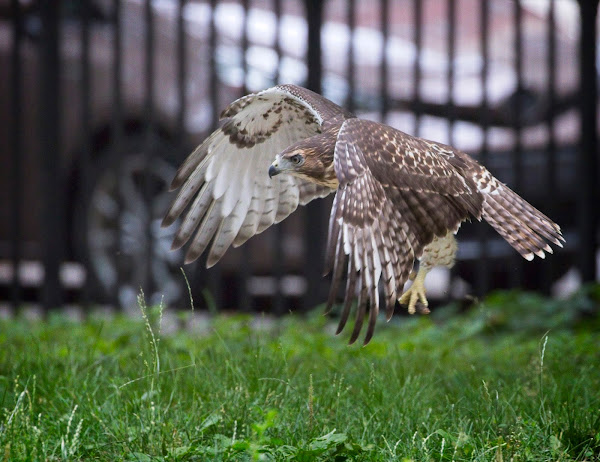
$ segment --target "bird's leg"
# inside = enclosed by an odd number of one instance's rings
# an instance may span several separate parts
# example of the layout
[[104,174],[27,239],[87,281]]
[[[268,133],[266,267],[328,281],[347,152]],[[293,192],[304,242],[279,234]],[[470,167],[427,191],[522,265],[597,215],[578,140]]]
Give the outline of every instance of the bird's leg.
[[430,268],[425,265],[421,265],[416,275],[413,269],[409,277],[413,282],[410,288],[406,290],[398,300],[400,304],[408,304],[408,310],[409,314],[415,314],[417,302],[421,302],[424,307],[419,310],[425,314],[429,313],[428,302],[426,296],[426,290],[424,284],[425,278],[430,269]]
[[418,272],[415,274],[414,269],[408,278],[414,281],[410,288],[399,298],[399,303],[404,304],[408,304],[408,312],[413,315],[416,311],[417,302],[421,302],[419,308],[422,313],[429,314],[428,303],[426,296],[426,292],[424,284],[425,278],[430,269],[436,266],[445,266],[449,268],[453,266],[457,250],[457,244],[453,232],[449,232],[441,238],[435,236],[431,243],[425,247],[421,258]]

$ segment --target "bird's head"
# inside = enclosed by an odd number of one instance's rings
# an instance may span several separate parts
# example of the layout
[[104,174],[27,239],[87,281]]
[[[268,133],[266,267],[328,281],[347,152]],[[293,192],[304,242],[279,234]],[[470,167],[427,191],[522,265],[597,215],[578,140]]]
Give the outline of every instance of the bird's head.
[[324,145],[316,142],[310,138],[294,144],[277,155],[274,161],[269,168],[268,173],[270,177],[280,174],[288,174],[337,189],[338,184],[333,165],[333,159],[334,147],[329,149]]
[[304,175],[307,169],[307,160],[308,162],[308,166],[314,162],[315,153],[303,148],[295,148],[293,149],[288,149],[277,155],[274,161],[269,168],[268,172],[270,177],[283,173],[299,176]]

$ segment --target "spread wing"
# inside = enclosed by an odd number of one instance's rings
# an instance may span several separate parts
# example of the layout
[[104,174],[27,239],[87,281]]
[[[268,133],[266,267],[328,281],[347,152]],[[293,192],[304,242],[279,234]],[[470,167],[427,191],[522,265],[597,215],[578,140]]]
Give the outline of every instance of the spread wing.
[[459,171],[426,142],[384,125],[359,119],[350,119],[345,121],[339,133],[334,156],[335,168],[340,184],[335,197],[330,219],[326,261],[326,269],[334,271],[328,306],[334,302],[345,268],[347,273],[347,285],[338,333],[343,329],[349,316],[351,305],[358,291],[357,319],[350,340],[352,344],[359,335],[368,303],[370,307],[369,322],[364,344],[371,340],[379,308],[378,282],[382,281],[385,298],[387,319],[391,318],[396,300],[401,293],[415,259],[420,257],[424,248],[436,236],[443,236],[450,230],[456,230],[461,222],[469,216],[481,217],[482,199],[473,180],[462,176]]
[[180,189],[163,221],[163,226],[169,226],[189,207],[173,242],[173,248],[179,248],[192,239],[186,255],[186,263],[196,260],[213,240],[207,260],[207,267],[214,265],[231,245],[239,246],[251,237],[290,215],[299,204],[303,205],[318,197],[323,197],[331,193],[331,189],[287,175],[282,175],[269,179],[267,171],[276,155],[293,143],[320,133],[322,124],[330,118],[344,112],[337,105],[311,91],[291,85],[282,85],[258,93],[245,96],[232,103],[221,115],[226,121],[192,153],[180,167],[171,185],[171,189]]
[[443,146],[444,150],[442,154],[447,160],[462,172],[463,176],[472,178],[483,198],[482,217],[516,250],[527,260],[532,260],[536,254],[539,258],[545,258],[545,252],[554,253],[548,242],[562,247],[565,240],[558,225],[493,176],[488,170],[467,154],[447,146]]

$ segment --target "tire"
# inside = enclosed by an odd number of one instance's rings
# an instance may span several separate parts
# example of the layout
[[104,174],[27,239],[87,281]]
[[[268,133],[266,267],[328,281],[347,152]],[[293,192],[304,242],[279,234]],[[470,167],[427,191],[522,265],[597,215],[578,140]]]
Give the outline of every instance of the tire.
[[143,290],[147,304],[172,304],[182,301],[186,291],[180,269],[183,258],[182,252],[169,250],[176,228],[175,224],[167,229],[161,228],[160,224],[172,198],[168,187],[176,171],[174,163],[178,149],[162,137],[154,136],[151,145],[152,153],[144,152],[147,144],[143,135],[131,135],[126,137],[117,152],[109,148],[101,150],[96,155],[87,192],[81,182],[73,206],[72,234],[76,254],[87,268],[87,283],[92,301],[100,303],[116,303],[122,307],[128,308],[136,306],[138,293]]

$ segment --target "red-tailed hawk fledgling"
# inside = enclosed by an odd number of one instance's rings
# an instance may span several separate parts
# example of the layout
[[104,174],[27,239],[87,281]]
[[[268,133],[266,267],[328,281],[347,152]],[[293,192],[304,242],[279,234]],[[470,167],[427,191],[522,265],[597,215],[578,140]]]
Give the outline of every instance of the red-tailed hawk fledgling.
[[[281,85],[235,100],[222,113],[223,125],[194,150],[178,170],[172,184],[179,191],[163,222],[168,227],[188,208],[172,246],[177,249],[190,241],[185,263],[198,259],[212,241],[206,265],[213,266],[231,245],[235,247],[291,214],[300,205],[335,192],[330,218],[326,257],[326,271],[334,271],[328,305],[333,303],[344,273],[347,279],[344,303],[338,333],[345,327],[353,300],[358,297],[356,321],[350,342],[357,340],[369,303],[370,309],[365,344],[372,338],[379,309],[379,283],[383,289],[387,318],[391,319],[396,299],[414,313],[418,301],[427,307],[424,284],[426,273],[436,265],[452,266],[457,248],[454,236],[463,221],[470,218],[484,219],[527,260],[553,252],[548,243],[563,246],[560,227],[491,175],[489,171],[466,154],[448,146],[414,137],[386,125],[361,119],[318,94],[295,85]],[[403,287],[410,275],[413,285],[402,295]],[[418,272],[411,274],[416,259],[420,262]]]

